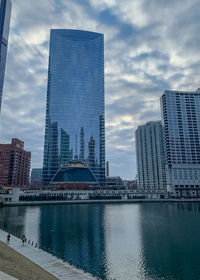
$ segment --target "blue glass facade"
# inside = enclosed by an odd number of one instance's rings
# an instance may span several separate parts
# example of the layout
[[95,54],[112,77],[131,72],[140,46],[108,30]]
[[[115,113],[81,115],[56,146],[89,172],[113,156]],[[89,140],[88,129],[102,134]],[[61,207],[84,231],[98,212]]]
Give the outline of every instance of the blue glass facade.
[[52,29],[50,36],[50,48],[48,78],[47,96],[46,117],[43,170],[43,183],[47,185],[60,167],[69,161],[75,159],[79,159],[89,167],[96,177],[100,184],[104,184],[105,176],[105,135],[104,112],[104,39],[102,34],[86,31],[62,29]]
[[1,110],[2,97],[3,91],[4,77],[5,73],[6,59],[8,42],[9,30],[10,24],[11,8],[12,4],[10,0],[0,0],[0,112]]
[[72,167],[64,166],[66,167],[62,167],[54,177],[52,181],[53,182],[63,182],[67,181],[68,182],[93,182],[91,183],[96,182],[95,178],[96,179],[90,169],[85,167]]

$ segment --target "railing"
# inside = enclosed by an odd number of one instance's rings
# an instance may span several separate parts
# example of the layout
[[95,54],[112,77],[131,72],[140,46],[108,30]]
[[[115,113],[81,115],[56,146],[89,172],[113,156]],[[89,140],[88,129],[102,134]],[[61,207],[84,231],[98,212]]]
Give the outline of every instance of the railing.
[[[59,254],[55,255],[55,253],[49,247],[45,246],[40,246],[40,242],[39,241],[35,241],[26,237],[18,232],[12,232],[12,235],[18,238],[19,238],[19,243],[21,239],[22,245],[22,246],[26,246],[26,243],[34,248],[38,248],[38,249],[46,252],[52,255],[58,257],[56,258],[61,258],[61,255]],[[87,270],[87,266],[82,267],[82,269],[79,263],[80,262],[75,261],[71,258],[68,262],[70,265],[78,269],[84,271],[82,272],[88,273],[94,277],[95,279],[100,280],[102,280],[96,276],[95,275],[95,271],[89,272]],[[10,233],[4,228],[3,228],[1,229],[8,233]],[[22,242],[22,236],[24,236],[25,237],[24,242]],[[6,243],[9,245],[9,244],[10,241]]]

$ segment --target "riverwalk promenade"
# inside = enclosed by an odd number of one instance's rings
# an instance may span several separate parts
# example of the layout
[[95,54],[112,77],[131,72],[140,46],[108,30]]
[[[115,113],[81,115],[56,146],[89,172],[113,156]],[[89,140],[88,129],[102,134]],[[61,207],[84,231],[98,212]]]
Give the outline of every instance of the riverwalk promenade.
[[[32,245],[27,243],[23,246],[22,245],[21,239],[18,238],[12,235],[11,236],[9,246],[11,248],[31,261],[35,264],[49,273],[57,279],[62,280],[93,280],[98,279],[87,273],[63,261],[40,249],[36,247],[35,248],[35,244]],[[6,243],[7,237],[7,232],[4,231],[0,229],[0,241],[4,243]],[[0,279],[4,280],[5,279],[9,279],[7,275],[1,276],[4,274],[0,274]]]

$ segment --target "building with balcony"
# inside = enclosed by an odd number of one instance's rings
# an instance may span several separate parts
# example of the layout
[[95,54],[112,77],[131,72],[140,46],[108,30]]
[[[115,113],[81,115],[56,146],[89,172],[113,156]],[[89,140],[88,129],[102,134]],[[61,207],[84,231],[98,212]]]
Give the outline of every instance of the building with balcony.
[[167,175],[167,186],[168,192],[180,197],[185,196],[185,197],[192,196],[200,196],[200,88],[194,92],[165,90],[161,98],[161,106],[162,120],[164,131],[165,164]]
[[163,137],[162,135],[163,131],[161,121],[151,121],[147,123],[138,127],[135,133],[136,145],[136,157],[137,167],[138,187],[139,189],[155,191],[160,190],[166,190],[166,174],[165,169],[164,154]]
[[27,151],[24,150],[24,142],[16,138],[13,138],[11,144],[0,144],[0,185],[3,186],[11,186],[15,187],[18,186],[22,187],[30,185],[29,184],[30,165],[31,159],[31,152]]

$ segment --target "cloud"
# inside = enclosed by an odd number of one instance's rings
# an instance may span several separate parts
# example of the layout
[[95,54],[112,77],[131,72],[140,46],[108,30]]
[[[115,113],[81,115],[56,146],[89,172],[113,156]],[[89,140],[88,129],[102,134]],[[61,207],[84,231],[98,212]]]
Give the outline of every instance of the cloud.
[[137,126],[151,120],[160,120],[160,97],[165,89],[194,90],[199,87],[200,60],[199,55],[200,35],[199,31],[200,21],[200,0],[179,0],[175,1],[153,0],[126,0],[122,1],[116,0],[73,0],[42,0],[13,0],[13,4],[8,56],[2,108],[0,119],[0,139],[2,143],[10,142],[12,137],[17,137],[23,140],[26,148],[32,151],[32,167],[42,167],[44,132],[49,39],[49,29],[54,28],[64,28],[81,29],[104,33],[105,43],[106,135],[106,157],[110,162],[110,175],[119,175],[123,178],[134,178],[136,173],[134,133]]

